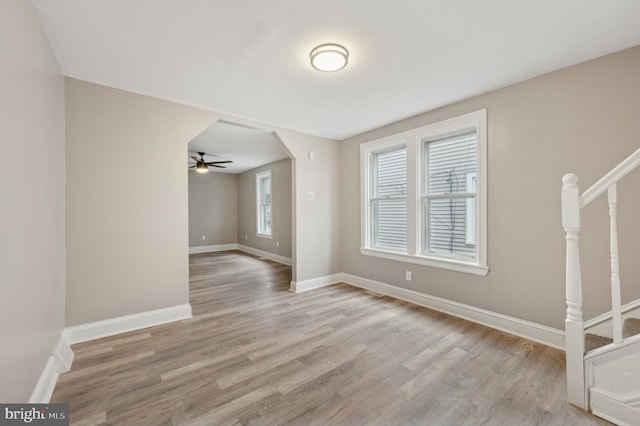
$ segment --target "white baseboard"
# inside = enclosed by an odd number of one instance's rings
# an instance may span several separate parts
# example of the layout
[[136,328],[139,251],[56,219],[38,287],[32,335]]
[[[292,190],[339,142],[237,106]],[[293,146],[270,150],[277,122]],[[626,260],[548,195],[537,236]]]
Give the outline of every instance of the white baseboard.
[[453,301],[398,287],[349,274],[343,273],[341,277],[341,281],[348,284],[390,296],[458,317],[534,341],[559,349],[564,350],[564,331],[490,311]]
[[124,316],[66,328],[62,331],[58,340],[55,344],[29,400],[29,403],[49,403],[59,375],[70,370],[74,356],[70,346],[72,344],[136,330],[169,322],[191,318],[191,308],[190,304],[186,304],[130,315]]
[[319,288],[338,283],[343,281],[342,272],[337,274],[330,275],[301,281],[291,281],[290,286],[290,291],[297,293],[303,292]]
[[237,249],[241,251],[271,260],[288,266],[292,266],[292,259],[279,255],[261,250],[246,246],[241,244],[237,244]]
[[59,373],[56,369],[56,364],[53,354],[48,359],[46,364],[34,389],[29,400],[29,403],[42,403],[44,404],[49,402],[54,390],[59,374]]
[[640,396],[638,392],[626,395],[619,395],[597,387],[590,388],[590,407],[593,414],[621,426],[632,425],[637,425],[640,418],[640,409],[633,406],[638,404]]
[[67,330],[63,330],[58,340],[54,346],[37,383],[29,399],[29,403],[49,403],[57,381],[59,374],[69,371],[73,360],[73,353],[70,349]]
[[550,346],[564,351],[565,334],[563,330],[556,329],[535,323],[457,302],[387,284],[373,280],[345,273],[339,273],[301,281],[291,281],[290,290],[297,293],[314,289],[342,282],[350,285],[386,295],[458,317]]
[[186,319],[192,318],[191,304],[185,304],[118,317],[100,321],[68,327],[67,330],[70,344],[78,343],[118,334],[137,330],[153,326]]
[[239,247],[237,243],[232,243],[230,244],[223,244],[215,245],[199,246],[189,247],[189,254],[194,254],[224,251],[235,250]]
[[70,370],[74,358],[74,354],[70,347],[69,334],[68,330],[64,329],[56,345],[55,346],[52,354],[55,360],[56,364],[57,371],[60,373],[66,372]]
[[231,244],[227,244],[202,246],[189,247],[189,254],[194,254],[214,252],[234,250],[238,250],[274,261],[288,266],[292,266],[292,259],[284,256],[279,255],[240,244],[235,243]]

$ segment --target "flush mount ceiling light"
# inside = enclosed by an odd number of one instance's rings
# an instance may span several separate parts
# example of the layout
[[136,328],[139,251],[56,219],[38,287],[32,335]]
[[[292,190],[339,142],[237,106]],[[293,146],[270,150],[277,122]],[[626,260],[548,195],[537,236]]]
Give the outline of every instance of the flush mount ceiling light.
[[327,43],[315,47],[310,53],[310,57],[311,65],[316,69],[323,72],[335,72],[344,68],[348,62],[349,53],[346,48],[338,44],[331,43]]

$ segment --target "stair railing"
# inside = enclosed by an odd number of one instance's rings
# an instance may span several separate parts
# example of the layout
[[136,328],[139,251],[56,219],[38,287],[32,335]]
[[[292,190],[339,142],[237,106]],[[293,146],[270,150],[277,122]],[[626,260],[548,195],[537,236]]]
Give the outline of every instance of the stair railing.
[[587,392],[584,374],[584,324],[582,312],[582,287],[579,248],[579,234],[581,223],[581,209],[606,191],[608,195],[610,226],[611,282],[613,336],[614,344],[622,342],[622,323],[617,225],[617,182],[623,177],[640,164],[640,148],[632,154],[598,181],[580,196],[578,184],[578,177],[574,174],[566,174],[562,179],[563,184],[561,193],[562,225],[566,234],[566,294],[567,312],[565,322],[565,337],[568,402],[587,410]]

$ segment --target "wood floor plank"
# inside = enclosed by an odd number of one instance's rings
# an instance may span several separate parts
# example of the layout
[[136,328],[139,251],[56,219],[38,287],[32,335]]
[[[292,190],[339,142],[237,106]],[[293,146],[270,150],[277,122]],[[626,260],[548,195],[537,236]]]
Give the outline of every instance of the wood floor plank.
[[299,294],[288,292],[292,268],[236,251],[190,255],[190,297],[194,318],[74,345],[76,356],[71,371],[60,376],[51,401],[69,403],[71,424],[148,425],[416,425],[532,425],[536,424],[599,425],[608,423],[567,404],[564,353],[518,337],[382,295],[339,284]]

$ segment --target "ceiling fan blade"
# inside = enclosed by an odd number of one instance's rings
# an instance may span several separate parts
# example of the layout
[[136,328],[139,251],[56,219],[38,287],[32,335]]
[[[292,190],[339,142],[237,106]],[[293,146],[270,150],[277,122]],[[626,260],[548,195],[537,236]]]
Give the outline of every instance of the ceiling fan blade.
[[212,167],[223,168],[227,168],[224,166],[222,166],[214,164],[211,164],[208,166]]
[[189,157],[191,158],[197,162],[198,162],[202,161],[198,158],[194,156]]
[[204,164],[211,165],[226,163],[232,163],[232,161],[228,160],[226,161],[219,161],[207,162]]
[[188,168],[196,168],[196,165],[193,165]]

